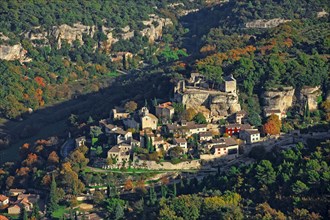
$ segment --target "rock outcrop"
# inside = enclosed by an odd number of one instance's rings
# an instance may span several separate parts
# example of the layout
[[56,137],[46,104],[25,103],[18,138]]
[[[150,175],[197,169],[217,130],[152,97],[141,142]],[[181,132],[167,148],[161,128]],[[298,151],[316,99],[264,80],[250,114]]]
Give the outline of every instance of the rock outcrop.
[[81,23],[77,23],[72,26],[65,24],[58,26],[54,26],[51,31],[51,35],[57,39],[58,47],[59,48],[61,48],[62,41],[65,40],[70,44],[74,43],[73,42],[73,41],[78,40],[82,46],[83,42],[84,43],[82,38],[83,34],[86,34],[93,38],[94,35],[96,30],[96,26],[87,26],[81,24]]
[[314,111],[318,109],[318,99],[322,94],[322,90],[321,92],[320,86],[314,87],[310,87],[306,86],[302,88],[299,94],[299,101],[301,104],[302,105],[306,105],[307,101],[308,103],[309,109],[310,111]]
[[285,23],[290,21],[292,20],[287,20],[279,18],[275,18],[273,19],[268,20],[264,19],[261,19],[245,23],[245,27],[248,28],[272,28],[277,26],[283,23]]
[[202,89],[192,88],[187,87],[184,92],[175,94],[174,99],[178,102],[184,104],[187,108],[191,108],[199,112],[204,107],[210,110],[210,118],[214,121],[224,118],[231,114],[241,110],[241,107],[238,101],[238,97],[236,93],[227,93],[219,91]]
[[153,42],[161,38],[163,32],[163,28],[166,26],[171,25],[173,24],[171,20],[168,18],[161,18],[158,16],[154,14],[150,14],[150,19],[146,21],[143,21],[143,24],[148,27],[145,28],[140,32],[142,36],[146,36],[149,40],[151,42]]
[[5,60],[9,60],[7,61],[14,60],[19,60],[22,62],[29,61],[27,60],[26,59],[26,55],[27,51],[23,48],[21,44],[17,44],[12,46],[8,45],[0,45],[0,59]]
[[262,96],[263,100],[264,108],[264,110],[280,110],[281,112],[285,112],[292,106],[294,98],[295,89],[291,87],[285,87],[287,88],[276,89],[265,91]]

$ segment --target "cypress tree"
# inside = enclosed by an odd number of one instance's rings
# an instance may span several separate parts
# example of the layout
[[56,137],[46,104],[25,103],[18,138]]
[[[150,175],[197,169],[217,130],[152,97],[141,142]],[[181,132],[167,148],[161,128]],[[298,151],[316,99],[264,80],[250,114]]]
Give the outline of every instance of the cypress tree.
[[150,137],[149,143],[149,147],[147,148],[149,148],[149,152],[152,153],[154,151],[153,146],[152,138]]
[[57,194],[57,185],[56,183],[54,174],[53,173],[52,178],[51,187],[49,197],[48,206],[48,215],[51,215],[51,213],[58,209],[59,206],[58,203],[59,200]]
[[36,219],[40,219],[40,214],[39,213],[40,209],[38,203],[34,203],[33,206],[33,208],[31,216],[35,218]]
[[115,214],[114,218],[115,220],[119,220],[123,218],[124,216],[124,211],[122,206],[118,203],[115,209]]
[[173,197],[176,197],[177,193],[177,189],[176,184],[175,182],[173,185]]
[[22,219],[24,220],[28,220],[28,214],[25,208],[23,208],[23,214]]
[[150,205],[155,205],[157,200],[157,195],[154,189],[154,186],[151,186],[149,192],[149,199]]
[[166,186],[162,185],[161,186],[161,192],[162,198],[166,198],[167,194],[167,190]]

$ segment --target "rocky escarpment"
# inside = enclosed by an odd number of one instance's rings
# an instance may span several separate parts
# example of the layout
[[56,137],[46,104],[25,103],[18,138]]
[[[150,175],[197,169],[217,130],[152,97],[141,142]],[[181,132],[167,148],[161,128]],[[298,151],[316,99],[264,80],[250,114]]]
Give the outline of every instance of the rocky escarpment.
[[[49,45],[50,38],[55,39],[58,49],[60,49],[64,41],[65,41],[72,45],[77,39],[82,46],[84,43],[83,34],[93,38],[98,31],[96,26],[87,26],[80,23],[76,23],[72,25],[65,24],[58,26],[54,26],[49,30],[45,30],[41,27],[34,27],[29,31],[21,35],[30,40],[33,46],[42,46]],[[141,35],[147,37],[151,43],[161,38],[165,26],[174,24],[169,18],[161,18],[155,14],[151,14],[149,20],[143,21],[142,22],[145,27],[140,31]],[[101,30],[106,37],[99,42],[94,46],[104,49],[108,52],[110,52],[112,45],[121,39],[128,40],[135,36],[135,31],[128,26],[125,27],[119,30],[119,33],[114,33],[114,28],[101,26]],[[7,60],[24,60],[26,52],[21,44],[10,46],[6,43],[0,46],[0,59]],[[4,42],[10,40],[9,38],[0,34],[0,39]]]
[[193,88],[189,88],[184,92],[175,94],[175,99],[186,106],[186,108],[191,108],[197,111],[199,111],[205,107],[210,110],[210,118],[214,120],[218,120],[227,116],[231,114],[241,110],[241,107],[239,103],[237,94],[233,93],[227,93],[219,91],[212,91],[200,89]]
[[0,59],[7,60],[18,60],[22,62],[28,62],[29,60],[26,56],[27,51],[23,48],[21,44],[19,43],[20,44],[11,45],[13,46],[9,45],[3,44],[5,45],[0,45]]
[[297,91],[291,87],[287,87],[278,89],[274,89],[269,91],[265,91],[262,95],[264,110],[280,110],[281,112],[285,112],[291,107],[295,104],[299,106],[302,109],[304,109],[308,101],[308,106],[310,111],[318,110],[318,100],[322,93],[320,87],[308,87],[306,86]]
[[264,19],[261,19],[245,23],[245,27],[248,28],[272,28],[277,26],[283,23],[285,23],[290,21],[292,20],[287,20],[279,18],[275,18],[273,19],[268,20]]
[[61,48],[62,42],[64,40],[65,40],[70,44],[72,44],[75,40],[79,41],[81,45],[84,44],[83,38],[83,34],[87,34],[88,36],[93,37],[96,31],[96,27],[94,26],[86,26],[79,23],[77,23],[72,26],[65,24],[58,26],[54,26],[50,32],[51,35],[57,40],[58,48]]
[[264,109],[267,110],[279,110],[282,112],[286,112],[293,104],[293,102],[295,90],[293,87],[285,87],[287,88],[276,89],[265,91],[262,96],[264,103]]
[[300,105],[307,105],[308,102],[309,111],[313,111],[318,109],[318,100],[321,95],[322,95],[322,90],[321,92],[320,86],[314,87],[310,87],[306,86],[301,89],[301,90],[298,97]]
[[162,37],[163,29],[166,26],[172,25],[173,24],[171,20],[168,18],[161,18],[156,15],[152,14],[151,16],[150,14],[150,19],[146,21],[143,21],[143,24],[148,27],[143,29],[140,33],[148,38],[150,42],[154,42],[156,40],[161,38]]

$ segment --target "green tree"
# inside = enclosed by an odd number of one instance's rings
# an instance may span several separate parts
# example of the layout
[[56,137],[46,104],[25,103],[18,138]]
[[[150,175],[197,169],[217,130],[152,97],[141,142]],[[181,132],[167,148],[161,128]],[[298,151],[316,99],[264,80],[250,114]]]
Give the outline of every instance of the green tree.
[[124,211],[123,207],[119,204],[117,204],[115,210],[115,212],[114,219],[117,220],[123,219],[124,215]]
[[275,182],[276,178],[276,173],[273,167],[271,162],[267,160],[263,160],[256,166],[255,171],[256,169],[256,178],[260,185],[261,184],[269,185]]
[[297,180],[292,186],[292,191],[297,195],[299,195],[309,190],[308,186],[306,184],[299,180]]
[[206,124],[207,122],[205,116],[203,115],[204,114],[199,112],[194,118],[194,121],[199,124]]
[[40,218],[40,215],[39,210],[40,212],[39,204],[38,203],[34,203],[33,205],[32,214],[31,212],[31,217],[33,217],[37,220],[41,219]]
[[55,211],[59,208],[58,201],[59,203],[59,200],[57,194],[57,186],[54,174],[52,174],[52,179],[50,191],[49,197],[47,205],[47,211],[49,216]]
[[91,124],[94,123],[94,120],[90,115],[87,121],[87,124]]

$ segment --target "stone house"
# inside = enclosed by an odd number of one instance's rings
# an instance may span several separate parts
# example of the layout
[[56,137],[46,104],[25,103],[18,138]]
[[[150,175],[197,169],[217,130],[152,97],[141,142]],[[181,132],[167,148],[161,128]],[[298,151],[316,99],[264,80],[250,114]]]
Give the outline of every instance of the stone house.
[[112,147],[107,153],[107,158],[117,159],[117,164],[120,164],[125,161],[128,162],[130,157],[131,149],[132,149],[131,145],[129,145],[124,143]]
[[185,151],[183,152],[187,152],[188,147],[187,142],[185,138],[174,138],[173,143],[179,147],[180,147]]
[[16,204],[11,206],[7,209],[8,213],[8,214],[13,215],[19,215],[21,211],[21,207],[18,205]]
[[114,120],[112,121],[117,120],[122,120],[130,117],[130,113],[127,113],[123,108],[115,107],[115,108],[111,110],[110,117],[110,119]]
[[180,124],[174,123],[165,125],[164,127],[164,131],[169,134],[186,136],[190,136],[194,134],[198,134],[202,132],[206,132],[207,130],[207,125],[205,124],[197,124],[194,122],[187,122],[183,120],[182,120]]
[[219,157],[231,155],[238,156],[239,151],[239,147],[235,139],[228,137],[230,138],[223,138],[219,139],[217,143],[212,146],[211,150],[213,153],[213,155]]
[[241,130],[252,129],[252,126],[248,124],[230,124],[225,126],[225,133],[230,136],[234,135],[235,134],[239,134]]
[[174,107],[173,107],[171,102],[166,102],[161,104],[160,104],[155,107],[156,116],[161,119],[166,120],[168,121],[172,119],[175,111],[174,112]]
[[246,141],[246,143],[251,144],[251,143],[255,143],[261,141],[260,136],[260,132],[256,129],[248,129],[241,131],[239,134],[239,138]]
[[157,128],[158,122],[158,118],[154,115],[150,113],[147,107],[143,107],[140,112],[141,128],[142,130],[147,128],[151,128],[152,130],[156,130]]
[[244,122],[244,118],[245,120],[247,116],[247,112],[243,110],[236,112],[235,115],[235,122],[238,124],[242,124]]
[[264,115],[266,118],[272,115],[277,115],[281,121],[282,118],[286,118],[286,113],[284,112],[282,112],[278,109],[268,109],[264,110]]
[[224,80],[223,91],[227,93],[232,93],[236,94],[236,80],[233,76],[232,73],[231,75],[224,77]]
[[84,136],[80,136],[82,137],[79,137],[75,139],[75,143],[76,147],[84,146],[86,141],[86,137]]
[[21,194],[23,194],[27,191],[24,189],[10,189],[9,192],[9,196],[17,196]]
[[208,132],[200,132],[199,135],[199,139],[201,142],[208,141],[212,140],[213,136],[212,132],[210,131],[206,131]]
[[0,195],[0,209],[4,208],[5,207],[9,204],[9,197],[2,195]]

